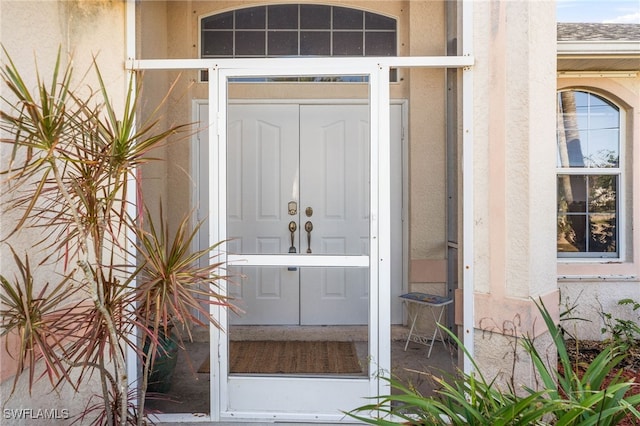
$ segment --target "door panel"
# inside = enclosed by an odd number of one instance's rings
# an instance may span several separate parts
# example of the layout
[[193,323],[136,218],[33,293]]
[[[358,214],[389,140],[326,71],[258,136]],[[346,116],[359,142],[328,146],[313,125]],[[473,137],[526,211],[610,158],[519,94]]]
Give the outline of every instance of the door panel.
[[[304,218],[306,231],[306,222],[312,222],[310,246],[312,252],[322,254],[368,254],[368,244],[362,244],[369,239],[369,158],[368,105],[301,105],[300,110],[300,183],[301,208],[306,212],[308,207],[313,208],[313,214]],[[300,301],[301,325],[368,324],[368,270],[350,268],[326,269],[306,269],[301,276]]]
[[[297,198],[298,126],[298,105],[272,105],[268,107],[253,105],[233,105],[228,108],[227,185],[227,233],[232,240],[228,248],[239,254],[274,254],[287,253],[291,243],[287,225],[290,220],[286,207],[291,197]],[[230,271],[232,275],[243,277],[239,285],[230,287],[230,293],[245,311],[244,315],[232,317],[232,324],[299,324],[299,297],[298,272],[282,268],[263,268],[249,267]]]

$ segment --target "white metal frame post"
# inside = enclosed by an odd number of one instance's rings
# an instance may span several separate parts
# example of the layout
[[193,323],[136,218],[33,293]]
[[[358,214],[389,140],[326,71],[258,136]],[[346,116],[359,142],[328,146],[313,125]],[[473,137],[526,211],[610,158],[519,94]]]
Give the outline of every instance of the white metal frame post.
[[[221,192],[221,188],[226,186],[226,162],[220,159],[226,158],[226,143],[220,143],[221,121],[220,102],[214,102],[220,98],[218,81],[220,77],[218,68],[208,67],[208,73],[209,77],[208,96],[209,113],[208,117],[209,165],[218,165],[222,164],[222,168],[218,167],[209,168],[212,172],[208,173],[209,179],[208,185],[209,191],[209,212],[218,212],[218,216],[226,217],[226,202],[221,198],[226,191]],[[220,421],[221,400],[218,396],[224,386],[222,370],[227,368],[226,357],[223,357],[223,363],[217,362],[223,338],[223,330],[228,330],[227,316],[222,308],[217,305],[210,305],[210,312],[213,318],[217,319],[222,329],[209,326],[210,340],[210,416],[212,421]],[[212,241],[221,241],[221,235],[226,235],[226,221],[214,220],[210,216],[209,225],[209,246],[213,246]],[[216,251],[210,254],[216,258],[226,255],[221,246],[217,246]],[[227,288],[224,284],[218,287],[223,296],[227,296]]]
[[[390,342],[391,305],[383,296],[391,294],[391,255],[390,251],[391,235],[391,216],[390,201],[391,197],[390,142],[390,113],[389,80],[390,67],[380,63],[377,67],[377,73],[371,75],[371,132],[371,139],[378,142],[371,149],[371,177],[372,209],[374,205],[373,194],[376,194],[376,209],[378,216],[378,221],[372,220],[372,238],[378,235],[377,253],[372,252],[371,268],[376,267],[377,286],[376,301],[371,305],[377,307],[377,312],[371,312],[370,324],[376,324],[375,328],[370,326],[370,341],[375,341],[376,357],[381,367],[389,369],[385,373],[390,374],[391,362],[391,351],[388,345],[381,345],[380,342]],[[371,382],[377,388],[372,390],[372,396],[390,394],[390,387],[387,381],[376,380]],[[373,229],[377,222],[378,229]],[[373,154],[376,147],[378,152]],[[377,126],[372,125],[377,121]]]
[[[464,372],[468,374],[473,370],[475,324],[474,317],[474,178],[474,145],[473,140],[474,114],[473,71],[471,63],[462,68],[462,148],[462,235],[463,321],[463,342],[468,355],[464,355],[463,366]],[[462,53],[464,58],[473,58],[473,0],[462,1]]]
[[[266,406],[254,412],[237,407],[239,401],[232,396],[240,389],[246,389],[247,393],[272,382],[287,383],[280,391],[303,386],[297,394],[305,394],[302,390],[312,381],[326,387],[334,382],[340,385],[335,394],[346,393],[341,397],[346,399],[349,389],[360,389],[356,398],[377,395],[380,390],[378,368],[390,370],[390,348],[380,349],[381,333],[389,343],[389,321],[389,306],[381,307],[382,291],[389,289],[389,267],[390,215],[386,213],[379,214],[378,210],[382,204],[388,210],[390,170],[388,166],[381,170],[379,155],[389,151],[388,70],[386,76],[381,79],[379,75],[384,75],[384,67],[359,64],[358,61],[344,61],[341,67],[327,66],[299,67],[295,66],[267,68],[219,67],[216,74],[218,80],[210,83],[210,100],[217,99],[215,114],[210,112],[210,141],[215,141],[211,151],[217,152],[217,158],[210,157],[210,162],[218,172],[216,181],[211,181],[212,189],[217,192],[209,208],[217,213],[217,232],[211,232],[212,242],[226,239],[226,163],[226,116],[227,100],[226,83],[230,77],[282,75],[366,75],[370,82],[370,125],[371,147],[370,154],[371,204],[370,255],[350,256],[308,255],[301,256],[281,255],[226,255],[227,265],[271,266],[291,265],[302,267],[369,267],[372,287],[370,294],[370,352],[373,357],[368,379],[328,379],[232,377],[227,374],[228,368],[225,353],[228,353],[228,340],[217,331],[213,331],[211,351],[219,350],[222,355],[212,383],[212,408],[212,420],[218,420],[243,418],[250,419],[315,420],[338,421],[344,417],[340,412],[315,412],[293,415],[283,410],[266,411]],[[221,313],[219,319],[224,329],[227,324],[227,316]],[[386,278],[377,276],[380,270],[386,271]],[[378,182],[386,182],[386,190],[378,186]],[[213,93],[214,85],[218,88],[217,93]],[[386,90],[379,89],[382,84]]]
[[[126,7],[125,16],[126,22],[125,47],[126,55],[128,60],[133,60],[136,56],[135,33],[136,29],[135,22],[136,17],[135,10],[135,2],[131,1],[127,1],[125,7]],[[127,203],[127,214],[131,217],[137,217],[138,186],[134,177],[138,170],[134,168],[128,178],[127,193],[125,196]],[[128,346],[126,353],[128,384],[129,388],[135,388],[138,381],[138,355],[132,347]],[[126,255],[126,265],[136,265],[137,252],[134,244],[135,238],[134,232],[129,229],[126,244],[127,250]],[[139,337],[138,329],[134,328],[132,332],[132,338],[135,342]],[[124,91],[128,90],[128,81],[125,77],[124,86]],[[133,87],[136,88],[136,76],[132,74],[133,83]],[[139,399],[134,399],[133,403],[138,407]],[[129,306],[128,309],[134,310],[135,306]]]

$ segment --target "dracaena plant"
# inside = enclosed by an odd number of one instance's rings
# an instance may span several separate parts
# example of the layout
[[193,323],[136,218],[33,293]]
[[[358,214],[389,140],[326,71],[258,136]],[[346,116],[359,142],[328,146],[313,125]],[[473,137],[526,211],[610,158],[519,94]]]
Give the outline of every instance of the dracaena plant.
[[[171,235],[161,208],[159,220],[148,212],[140,195],[135,209],[130,208],[126,197],[133,184],[139,192],[140,180],[137,168],[151,159],[151,150],[189,135],[190,125],[165,126],[155,111],[148,120],[142,120],[139,113],[140,79],[131,78],[120,110],[115,108],[95,59],[92,67],[98,90],[87,90],[87,84],[75,86],[72,67],[64,64],[60,51],[48,82],[37,72],[33,90],[3,47],[6,60],[0,72],[4,87],[0,115],[3,149],[9,147],[9,162],[3,169],[4,209],[16,211],[15,227],[3,230],[2,241],[13,254],[15,275],[0,270],[2,333],[18,341],[17,348],[5,348],[17,360],[16,379],[28,370],[29,390],[37,379],[45,376],[54,388],[66,382],[75,388],[97,372],[101,385],[101,414],[94,418],[97,424],[143,424],[142,405],[131,404],[125,356],[128,347],[134,348],[142,361],[146,360],[139,341],[147,339],[157,346],[159,333],[170,324],[203,324],[202,317],[214,326],[218,325],[208,313],[208,304],[231,306],[217,285],[224,277],[215,272],[223,265],[208,258],[214,247],[190,252],[198,225],[191,226],[187,216]],[[41,260],[33,267],[30,256],[13,248],[24,228],[34,228],[38,236],[29,248]],[[56,282],[50,274],[45,281],[37,268],[45,266],[62,272]],[[45,373],[38,375],[34,369],[40,359]],[[150,367],[145,362],[144,375],[139,382],[145,382]],[[142,336],[137,339],[130,337],[136,327]],[[97,412],[94,402],[88,411]],[[137,248],[132,254],[127,247]]]

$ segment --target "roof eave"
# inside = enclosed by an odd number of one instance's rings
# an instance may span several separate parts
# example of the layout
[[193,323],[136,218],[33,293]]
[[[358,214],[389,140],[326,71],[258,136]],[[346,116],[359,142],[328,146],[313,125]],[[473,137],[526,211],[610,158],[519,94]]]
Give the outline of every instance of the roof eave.
[[640,57],[640,41],[558,41],[557,46],[557,53],[558,57],[569,56],[574,57],[578,56],[583,57]]

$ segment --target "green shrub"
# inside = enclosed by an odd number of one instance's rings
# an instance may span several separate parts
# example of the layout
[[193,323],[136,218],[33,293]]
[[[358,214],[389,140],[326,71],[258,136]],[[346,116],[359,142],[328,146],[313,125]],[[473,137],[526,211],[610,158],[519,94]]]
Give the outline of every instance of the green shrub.
[[531,339],[524,339],[525,350],[529,353],[551,399],[558,402],[552,411],[556,425],[617,425],[629,412],[640,420],[640,412],[636,409],[640,403],[640,395],[624,397],[634,384],[622,380],[620,373],[612,374],[625,356],[623,348],[615,345],[608,346],[591,362],[584,372],[578,373],[573,367],[560,331],[541,301],[538,306],[557,350],[561,371],[556,368],[549,368],[535,348]]
[[[467,374],[459,371],[457,375],[443,379],[435,378],[441,387],[433,397],[424,397],[414,390],[393,379],[387,379],[398,394],[379,396],[374,403],[359,407],[346,414],[368,424],[385,425],[400,424],[423,425],[490,425],[494,426],[511,425],[615,425],[628,414],[640,420],[640,413],[637,408],[640,404],[640,395],[625,396],[634,383],[621,380],[619,373],[608,383],[604,382],[609,374],[620,362],[622,355],[619,347],[609,347],[596,358],[583,375],[579,375],[573,370],[560,330],[553,321],[545,306],[540,302],[538,306],[557,349],[562,371],[547,366],[536,349],[531,338],[523,338],[523,346],[532,359],[538,374],[544,385],[544,390],[525,389],[526,395],[520,396],[512,389],[504,390],[497,386],[495,380],[488,381],[481,373],[475,361],[471,360],[476,373]],[[468,352],[456,336],[443,327],[468,356]]]
[[[602,333],[609,333],[614,344],[627,349],[634,347],[640,349],[640,315],[634,320],[626,320],[618,318],[614,318],[611,313],[602,312],[601,316],[604,322],[604,327],[601,329]],[[640,310],[640,303],[628,298],[618,301],[618,306],[630,306],[633,312]]]

